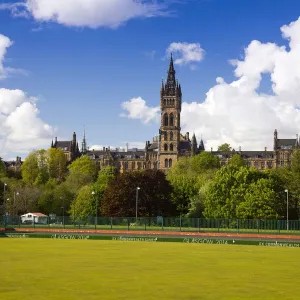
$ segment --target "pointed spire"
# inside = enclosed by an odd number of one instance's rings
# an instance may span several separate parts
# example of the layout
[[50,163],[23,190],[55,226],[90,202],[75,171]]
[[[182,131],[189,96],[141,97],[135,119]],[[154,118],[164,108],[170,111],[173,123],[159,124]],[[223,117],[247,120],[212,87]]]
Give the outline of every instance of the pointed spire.
[[54,144],[52,139],[51,148],[54,148]]
[[198,149],[200,151],[205,151],[204,143],[202,137],[202,136],[201,134],[201,138]]
[[196,138],[195,133],[193,133],[191,145],[191,151],[192,155],[196,155],[197,151],[197,142]]
[[81,152],[84,154],[87,152],[86,136],[85,125],[84,126],[84,130],[82,144]]
[[175,72],[176,74],[174,67],[172,54],[171,53],[170,63],[168,72],[167,81],[165,87],[166,91],[166,95],[173,96],[175,95],[176,87],[176,83]]

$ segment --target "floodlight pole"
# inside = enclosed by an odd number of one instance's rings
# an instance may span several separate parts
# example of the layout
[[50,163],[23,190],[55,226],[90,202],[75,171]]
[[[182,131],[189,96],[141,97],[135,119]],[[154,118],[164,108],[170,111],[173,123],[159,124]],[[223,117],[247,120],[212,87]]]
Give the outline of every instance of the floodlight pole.
[[136,222],[137,224],[138,212],[138,192],[140,189],[140,187],[137,187],[136,190]]

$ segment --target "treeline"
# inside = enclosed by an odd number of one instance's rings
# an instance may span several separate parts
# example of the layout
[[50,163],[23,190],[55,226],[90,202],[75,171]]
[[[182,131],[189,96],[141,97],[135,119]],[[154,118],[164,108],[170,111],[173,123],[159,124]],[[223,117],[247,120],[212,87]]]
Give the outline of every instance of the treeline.
[[228,166],[220,167],[219,158],[206,151],[193,157],[183,157],[165,174],[157,170],[144,170],[120,174],[115,167],[110,166],[98,171],[95,161],[86,156],[80,157],[67,167],[64,153],[61,149],[37,150],[30,154],[23,163],[21,171],[21,178],[7,174],[2,161],[0,159],[0,199],[2,199],[1,212],[5,211],[17,215],[29,212],[37,211],[49,214],[77,216],[83,218],[95,215],[113,217],[135,216],[136,210],[136,198],[138,198],[138,216],[142,217],[169,216],[185,215],[191,217],[201,217],[210,219],[221,218],[231,219],[235,218],[246,219],[285,219],[287,211],[287,190],[289,197],[289,211],[290,219],[299,219],[300,181],[300,150],[294,151],[290,168],[284,167],[262,171],[247,167],[244,161],[238,154],[234,154]]

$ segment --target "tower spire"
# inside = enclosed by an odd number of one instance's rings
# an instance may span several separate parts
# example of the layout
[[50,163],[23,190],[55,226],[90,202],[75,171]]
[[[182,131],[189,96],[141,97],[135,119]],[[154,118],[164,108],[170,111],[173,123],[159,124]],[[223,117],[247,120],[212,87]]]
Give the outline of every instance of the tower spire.
[[81,150],[82,154],[85,154],[87,152],[86,143],[86,135],[85,124],[84,127],[84,131],[82,143],[82,149]]
[[167,95],[171,96],[175,95],[176,88],[176,81],[175,72],[176,74],[174,67],[172,53],[171,55],[169,67],[168,73],[167,80],[166,84],[165,89],[167,93]]

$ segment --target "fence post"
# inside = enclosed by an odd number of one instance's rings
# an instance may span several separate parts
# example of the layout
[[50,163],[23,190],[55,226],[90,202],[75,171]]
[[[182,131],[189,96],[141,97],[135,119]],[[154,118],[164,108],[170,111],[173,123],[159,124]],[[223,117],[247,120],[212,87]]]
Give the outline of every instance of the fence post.
[[237,233],[239,233],[239,219],[237,219]]
[[110,225],[112,231],[112,224],[113,226],[112,218],[111,216],[110,221]]
[[21,224],[20,220],[21,218],[22,217],[18,216],[18,223],[20,229],[21,225],[19,224]]
[[198,232],[200,232],[200,218],[198,218]]
[[144,222],[145,228],[144,226],[146,232],[147,229],[146,228],[147,218],[144,218]]
[[130,222],[128,217],[127,219],[128,231],[130,230],[130,223],[128,222]]
[[35,229],[35,216],[33,216],[33,226]]
[[162,217],[162,232],[164,229],[164,219]]

